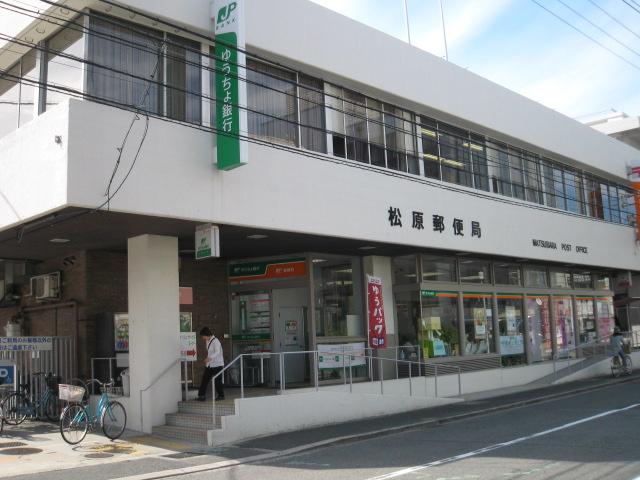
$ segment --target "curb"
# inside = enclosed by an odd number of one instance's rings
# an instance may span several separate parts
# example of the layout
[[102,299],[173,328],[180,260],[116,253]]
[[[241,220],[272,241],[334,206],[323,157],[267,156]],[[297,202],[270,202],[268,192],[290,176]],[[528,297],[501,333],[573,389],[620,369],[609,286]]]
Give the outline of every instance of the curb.
[[528,399],[497,406],[455,415],[387,428],[379,430],[331,438],[277,452],[261,454],[234,460],[230,460],[195,466],[116,478],[112,480],[154,480],[215,470],[267,460],[271,460],[292,455],[319,448],[353,441],[370,439],[374,437],[404,432],[430,426],[440,425],[470,418],[486,415],[500,411],[507,410],[567,397],[578,395],[584,393],[608,388],[626,383],[640,382],[640,378],[629,377],[624,379],[619,379],[602,384],[588,386],[553,394]]

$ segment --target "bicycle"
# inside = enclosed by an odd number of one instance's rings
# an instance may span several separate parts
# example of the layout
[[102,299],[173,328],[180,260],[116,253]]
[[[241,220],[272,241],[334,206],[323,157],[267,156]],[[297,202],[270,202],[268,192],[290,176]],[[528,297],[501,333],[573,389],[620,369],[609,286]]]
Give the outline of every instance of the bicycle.
[[632,362],[631,357],[627,354],[625,354],[626,366],[622,363],[620,356],[618,355],[613,356],[611,360],[611,365],[612,377],[616,378],[623,374],[631,375],[632,371]]
[[82,387],[70,385],[60,385],[60,399],[71,403],[64,408],[60,417],[60,433],[64,440],[71,445],[76,445],[84,439],[89,429],[94,430],[99,422],[105,436],[113,441],[119,438],[125,430],[127,417],[125,408],[120,402],[109,399],[108,388],[114,387],[114,381],[102,383],[98,380],[94,379],[87,382],[87,387],[93,383],[97,383],[102,391],[100,398],[94,412],[92,412],[90,404],[81,403],[87,389]]
[[60,378],[52,373],[37,372],[32,375],[35,377],[44,377],[46,387],[43,391],[39,400],[31,401],[30,383],[20,384],[17,391],[14,391],[5,397],[0,405],[0,410],[3,413],[2,418],[6,424],[14,426],[19,425],[29,417],[33,419],[39,419],[38,411],[42,410],[49,421],[57,421],[60,410],[57,395],[57,389]]

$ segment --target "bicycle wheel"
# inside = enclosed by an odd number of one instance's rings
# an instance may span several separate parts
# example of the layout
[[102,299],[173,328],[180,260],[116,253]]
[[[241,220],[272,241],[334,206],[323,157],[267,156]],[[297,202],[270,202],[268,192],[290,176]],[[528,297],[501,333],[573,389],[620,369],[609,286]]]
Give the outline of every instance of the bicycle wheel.
[[56,422],[60,420],[60,402],[56,395],[52,392],[46,401],[43,409],[48,420],[52,422]]
[[4,399],[0,407],[3,413],[3,418],[8,425],[18,425],[24,422],[27,417],[30,407],[29,401],[24,394],[17,392],[13,392]]
[[631,357],[628,355],[626,355],[626,360],[627,364],[626,373],[629,375],[631,375],[633,368]]
[[60,417],[60,431],[61,435],[66,442],[72,445],[80,443],[86,436],[88,428],[88,417],[86,409],[81,404],[69,404],[63,411]]
[[112,440],[115,440],[121,436],[125,429],[127,417],[125,409],[122,404],[116,401],[111,401],[103,411],[101,418],[101,424],[104,435]]

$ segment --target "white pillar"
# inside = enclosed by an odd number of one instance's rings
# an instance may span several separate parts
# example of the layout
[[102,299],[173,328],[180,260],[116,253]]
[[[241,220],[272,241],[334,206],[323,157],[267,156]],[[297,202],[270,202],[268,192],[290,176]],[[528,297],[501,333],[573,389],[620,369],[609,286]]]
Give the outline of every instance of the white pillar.
[[128,239],[128,292],[129,314],[129,354],[131,389],[128,423],[131,429],[149,432],[153,426],[164,424],[165,414],[176,411],[178,402],[181,398],[180,388],[179,347],[179,276],[178,239],[173,237],[143,235]]

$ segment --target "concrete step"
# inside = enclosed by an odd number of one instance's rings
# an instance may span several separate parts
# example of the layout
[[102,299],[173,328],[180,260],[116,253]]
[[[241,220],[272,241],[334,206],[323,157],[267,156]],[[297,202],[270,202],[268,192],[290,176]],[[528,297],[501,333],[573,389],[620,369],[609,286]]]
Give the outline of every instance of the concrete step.
[[166,425],[171,426],[183,427],[209,430],[221,428],[221,417],[217,415],[215,418],[215,424],[211,415],[202,415],[187,413],[174,413],[166,415]]
[[[201,402],[197,401],[182,401],[178,403],[178,413],[201,415],[211,415],[213,411],[212,401]],[[220,416],[235,415],[235,408],[233,400],[225,400],[220,402],[216,402],[215,409],[215,413]]]
[[200,429],[185,427],[164,425],[162,426],[157,426],[152,428],[152,434],[163,437],[192,443],[206,445],[208,444],[207,429]]

